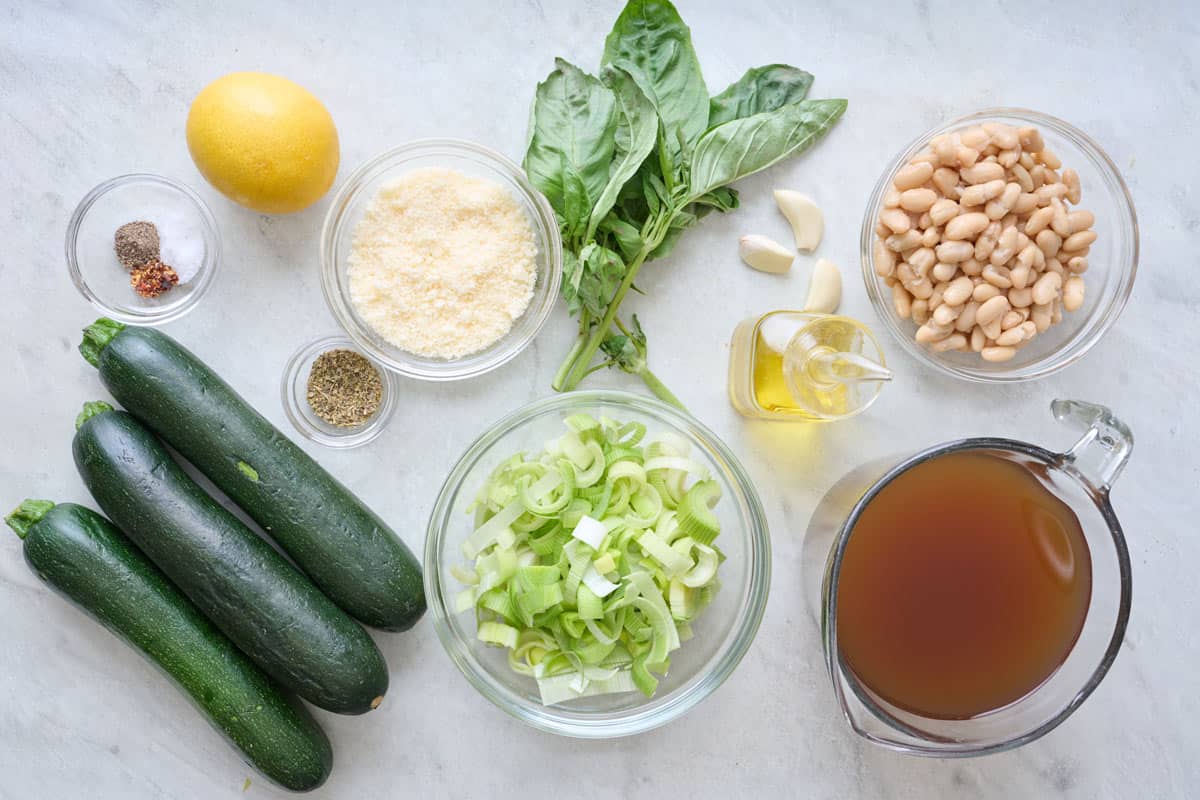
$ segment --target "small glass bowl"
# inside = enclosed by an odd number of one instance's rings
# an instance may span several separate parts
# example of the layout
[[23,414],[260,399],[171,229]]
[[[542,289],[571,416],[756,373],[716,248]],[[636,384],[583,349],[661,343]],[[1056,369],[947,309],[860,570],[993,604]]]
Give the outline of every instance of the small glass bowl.
[[[976,112],[931,129],[914,140],[886,167],[867,204],[860,237],[862,271],[868,295],[885,326],[911,356],[946,374],[976,382],[1021,382],[1050,375],[1082,358],[1117,320],[1131,293],[1138,265],[1139,235],[1133,200],[1115,164],[1093,139],[1063,120],[1034,111],[1016,108],[996,108]],[[935,136],[991,121],[1017,126],[1034,126],[1040,130],[1048,148],[1060,157],[1064,168],[1073,168],[1079,173],[1083,195],[1078,208],[1093,211],[1098,238],[1088,253],[1089,269],[1084,273],[1085,297],[1083,306],[1074,312],[1064,312],[1062,322],[1037,336],[1008,362],[986,363],[977,353],[934,352],[913,340],[917,326],[909,320],[900,319],[895,312],[890,290],[874,270],[875,226],[893,176]]]
[[[562,270],[562,247],[556,218],[546,198],[529,183],[520,167],[494,150],[466,141],[451,139],[423,139],[399,146],[369,161],[350,176],[334,198],[324,222],[320,243],[322,286],[326,301],[339,324],[363,351],[392,371],[418,379],[442,381],[474,377],[499,367],[519,354],[534,338],[547,319],[558,297]],[[507,188],[529,216],[537,245],[536,267],[537,271],[534,293],[527,309],[504,337],[483,351],[455,359],[426,358],[402,350],[384,339],[358,314],[350,297],[347,264],[356,224],[379,189],[410,170],[432,167],[450,168],[475,178],[490,180]]]
[[[180,317],[196,306],[211,284],[221,258],[221,244],[215,220],[208,207],[195,191],[182,183],[159,175],[142,173],[124,175],[108,180],[91,190],[77,206],[68,224],[65,243],[65,254],[71,278],[81,294],[106,316],[125,323],[150,326],[163,324]],[[114,233],[122,224],[137,220],[152,221],[159,229],[164,262],[180,271],[181,282],[157,298],[142,298],[130,286],[130,273],[118,260],[114,250]],[[200,245],[199,263],[190,277],[184,264],[172,264],[173,254],[181,254],[180,239],[190,237]]]
[[380,375],[383,387],[381,404],[374,416],[357,426],[341,427],[329,424],[314,413],[307,400],[307,385],[312,365],[318,356],[330,350],[345,349],[362,353],[352,340],[338,334],[319,338],[302,346],[289,359],[284,369],[281,386],[282,403],[286,414],[297,430],[306,437],[320,444],[337,448],[353,448],[367,443],[378,437],[387,426],[396,409],[400,383],[395,375],[372,361]]
[[[425,587],[437,634],[451,659],[480,693],[508,714],[536,728],[561,735],[583,738],[612,738],[644,732],[681,716],[718,688],[740,662],[757,632],[766,604],[770,581],[770,544],[766,518],[753,483],[731,451],[716,435],[684,412],[655,400],[622,391],[578,391],[536,401],[500,420],[471,445],[451,471],[437,499],[427,530],[425,554]],[[519,451],[538,451],[548,440],[564,433],[563,418],[575,413],[603,414],[621,422],[635,421],[645,424],[648,434],[672,431],[692,444],[692,457],[704,463],[720,486],[722,496],[714,511],[722,525],[717,542],[727,557],[718,571],[721,587],[712,603],[693,624],[695,636],[671,654],[670,670],[651,699],[637,692],[579,698],[554,706],[542,706],[535,681],[510,670],[505,650],[478,642],[474,614],[453,614],[454,597],[463,588],[450,572],[451,566],[466,562],[460,547],[473,530],[469,507],[495,467]]]

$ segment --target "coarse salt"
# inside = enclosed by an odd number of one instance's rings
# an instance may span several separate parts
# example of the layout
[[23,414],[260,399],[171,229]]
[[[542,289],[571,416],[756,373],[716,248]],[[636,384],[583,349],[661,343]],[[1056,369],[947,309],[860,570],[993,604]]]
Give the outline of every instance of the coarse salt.
[[484,350],[505,336],[530,304],[536,279],[536,244],[530,220],[516,199],[502,185],[440,167],[415,170],[380,188],[355,227],[347,264],[350,299],[362,319],[389,343],[421,357],[455,359]]

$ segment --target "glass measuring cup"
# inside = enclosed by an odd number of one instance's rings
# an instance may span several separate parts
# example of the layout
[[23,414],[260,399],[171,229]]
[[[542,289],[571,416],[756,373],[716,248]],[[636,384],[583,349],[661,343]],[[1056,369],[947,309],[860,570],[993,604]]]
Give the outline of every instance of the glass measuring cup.
[[[976,756],[1015,748],[1041,737],[1065,720],[1092,693],[1108,671],[1123,640],[1130,610],[1131,572],[1125,538],[1109,499],[1110,490],[1132,452],[1133,438],[1130,429],[1103,406],[1072,400],[1055,400],[1050,408],[1057,419],[1085,431],[1067,452],[1055,453],[1033,444],[1002,438],[974,438],[954,441],[908,455],[879,459],[852,470],[830,489],[814,511],[803,546],[804,579],[820,623],[825,657],[837,700],[853,729],[866,739],[899,752],[938,757]],[[981,452],[1005,458],[1028,467],[1043,485],[1071,508],[1079,519],[1092,559],[1092,590],[1083,629],[1066,659],[1054,673],[1028,695],[1008,705],[968,719],[930,719],[898,707],[881,698],[858,680],[843,658],[838,645],[837,598],[843,555],[858,518],[880,491],[900,474],[932,458],[963,451]]]

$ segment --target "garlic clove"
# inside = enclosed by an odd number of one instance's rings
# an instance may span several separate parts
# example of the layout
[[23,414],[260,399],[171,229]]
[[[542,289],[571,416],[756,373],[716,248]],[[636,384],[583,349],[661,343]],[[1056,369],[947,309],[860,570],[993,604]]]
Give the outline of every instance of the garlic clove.
[[842,292],[842,279],[840,271],[836,264],[824,258],[818,260],[813,270],[810,282],[807,299],[803,310],[808,312],[821,313],[833,313],[839,308]]
[[790,190],[775,190],[774,197],[781,212],[792,226],[797,249],[811,253],[819,244],[823,234],[823,213],[813,200],[798,192]]
[[767,237],[759,235],[748,235],[739,238],[739,255],[746,264],[757,270],[774,274],[786,273],[792,265],[794,257],[791,251]]

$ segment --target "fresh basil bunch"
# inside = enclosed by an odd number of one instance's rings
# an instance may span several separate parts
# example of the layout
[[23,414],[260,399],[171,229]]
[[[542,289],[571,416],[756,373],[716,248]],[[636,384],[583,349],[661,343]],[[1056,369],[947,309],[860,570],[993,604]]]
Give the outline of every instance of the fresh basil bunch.
[[[846,100],[804,100],[814,76],[793,66],[771,65],[756,68],[710,99],[688,29],[671,3],[664,0],[630,0],[607,37],[599,77],[590,75],[562,59],[536,90],[524,167],[532,183],[545,194],[557,214],[564,245],[563,294],[571,314],[579,316],[579,337],[552,382],[556,391],[571,391],[590,373],[610,365],[641,376],[656,396],[682,407],[680,401],[648,370],[646,338],[635,316],[627,325],[617,313],[643,262],[668,255],[685,231],[710,212],[736,209],[739,197],[729,184],[807,149],[846,111]],[[607,359],[592,365],[599,350]]]

